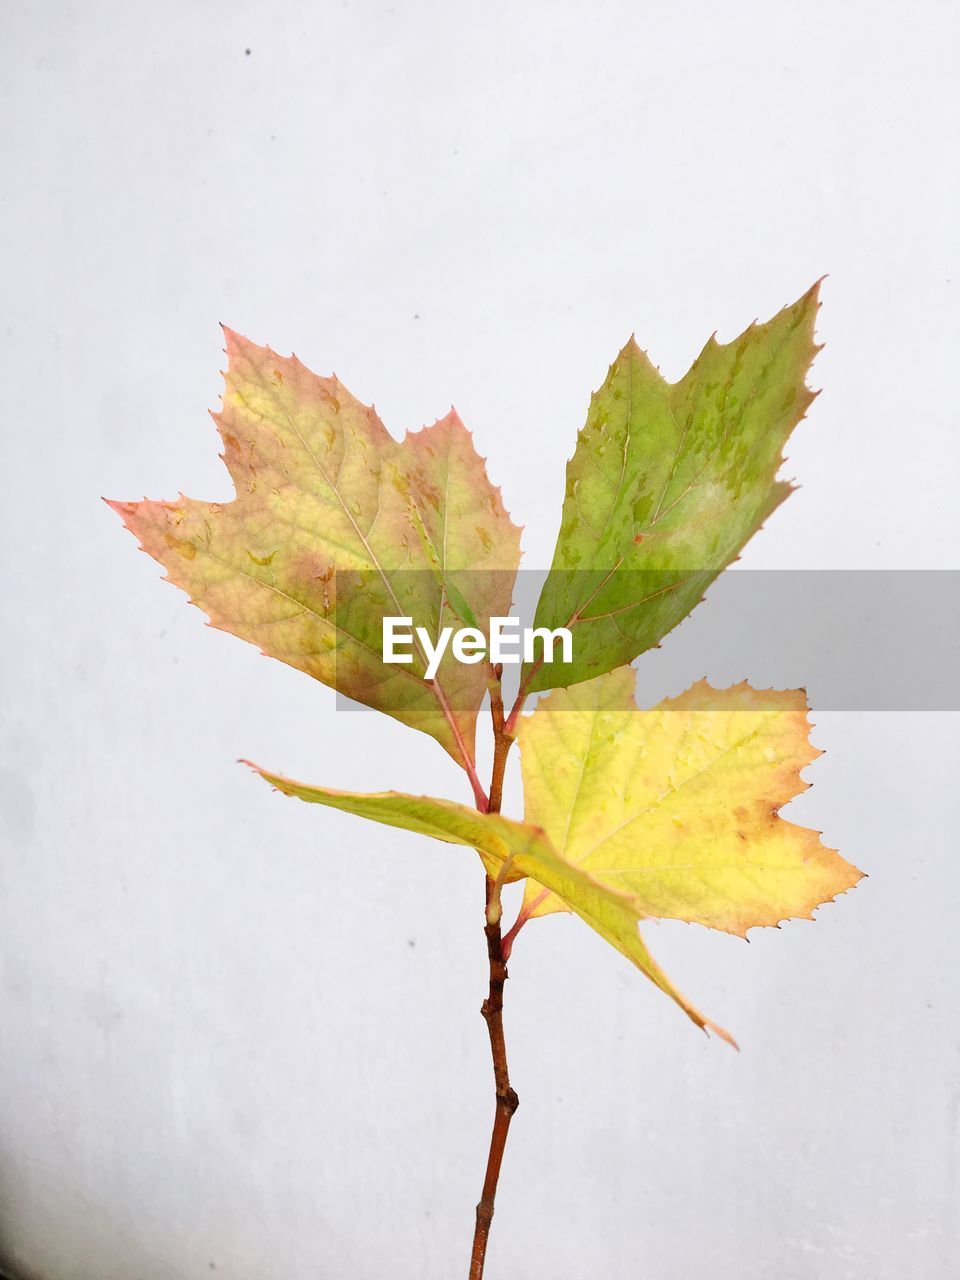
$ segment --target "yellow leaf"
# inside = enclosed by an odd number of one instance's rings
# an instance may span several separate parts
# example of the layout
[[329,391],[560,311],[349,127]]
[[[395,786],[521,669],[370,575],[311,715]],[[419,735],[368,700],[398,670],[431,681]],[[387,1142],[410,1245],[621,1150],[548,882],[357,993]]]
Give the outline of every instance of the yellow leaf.
[[[634,702],[635,672],[624,668],[546,697],[521,724],[520,733],[527,822],[543,827],[558,851],[597,880],[629,896],[640,917],[675,918],[743,936],[753,926],[774,925],[789,917],[812,918],[812,910],[856,884],[863,874],[821,843],[818,833],[780,818],[779,809],[808,786],[799,773],[821,753],[809,743],[806,695],[800,690],[756,691],[745,683],[718,691],[702,680],[685,693],[641,712]],[[569,908],[543,884],[527,883],[524,911],[527,917]]]

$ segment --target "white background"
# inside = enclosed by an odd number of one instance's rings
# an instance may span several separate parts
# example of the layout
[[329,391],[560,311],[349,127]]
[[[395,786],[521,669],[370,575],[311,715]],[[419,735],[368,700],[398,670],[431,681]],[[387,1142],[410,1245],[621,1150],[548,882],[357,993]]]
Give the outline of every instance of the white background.
[[[0,1250],[16,1273],[52,1280],[445,1280],[464,1274],[493,1106],[483,996],[482,877],[474,855],[279,798],[234,763],[239,755],[326,785],[466,795],[463,776],[433,743],[380,716],[336,712],[332,693],[202,623],[97,498],[231,496],[207,410],[220,395],[220,321],[341,378],[399,434],[458,406],[524,534],[527,566],[543,565],[556,534],[564,471],[589,394],[632,329],[669,377],[678,377],[713,328],[726,340],[827,273],[814,384],[825,389],[791,445],[787,473],[803,483],[744,556],[749,567],[944,567],[957,566],[958,10],[950,3],[449,3],[7,3],[2,34],[3,284],[2,596]],[[741,1055],[700,1036],[671,1004],[577,921],[554,918],[525,930],[511,966],[506,1022],[520,1107],[510,1139],[489,1258],[489,1280],[858,1278],[947,1280],[960,1270],[960,1031],[955,717],[841,713],[819,716],[814,788],[792,807],[871,877],[817,919],[739,941],[675,923],[648,930],[655,952],[682,988],[740,1038]]]

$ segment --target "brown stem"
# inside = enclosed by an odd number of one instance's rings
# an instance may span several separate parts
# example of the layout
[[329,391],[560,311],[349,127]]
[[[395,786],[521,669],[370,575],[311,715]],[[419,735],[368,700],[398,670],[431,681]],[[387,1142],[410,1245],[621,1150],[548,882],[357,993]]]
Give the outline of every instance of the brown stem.
[[[499,889],[489,875],[486,880],[485,932],[489,967],[489,991],[480,1011],[488,1026],[495,1083],[495,1116],[482,1192],[476,1211],[476,1223],[468,1280],[482,1280],[488,1239],[493,1216],[496,1192],[509,1126],[518,1105],[518,1097],[510,1084],[502,1016],[504,985],[508,976],[502,946]],[[497,668],[490,692],[495,741],[493,772],[489,796],[489,813],[500,812],[506,762],[513,739],[505,730],[500,681],[501,670]]]
[[[493,1216],[496,1192],[509,1126],[519,1102],[517,1095],[510,1085],[502,1016],[504,985],[508,975],[501,953],[501,929],[499,919],[493,924],[488,922],[485,927],[490,975],[488,996],[480,1009],[488,1028],[494,1072],[496,1101],[494,1122],[482,1192],[476,1210],[476,1222],[468,1280],[482,1280],[488,1239]],[[492,893],[493,881],[487,877],[488,899]]]

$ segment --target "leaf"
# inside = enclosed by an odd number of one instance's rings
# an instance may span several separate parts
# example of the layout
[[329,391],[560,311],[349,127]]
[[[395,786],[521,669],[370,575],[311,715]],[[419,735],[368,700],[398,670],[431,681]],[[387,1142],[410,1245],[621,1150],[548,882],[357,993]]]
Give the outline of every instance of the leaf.
[[446,842],[472,847],[478,850],[489,874],[505,882],[531,876],[549,889],[554,896],[621,952],[681,1007],[697,1026],[714,1031],[729,1042],[734,1043],[728,1033],[707,1019],[679,993],[651,956],[639,932],[637,912],[632,899],[560,856],[542,829],[529,823],[520,823],[498,814],[482,813],[452,801],[395,792],[368,794],[341,791],[303,784],[245,762],[273,786],[287,795],[348,812],[386,825],[425,834]]
[[262,650],[351,697],[432,735],[468,771],[477,791],[474,758],[476,716],[487,686],[486,666],[459,664],[447,650],[434,681],[426,680],[423,648],[409,665],[382,662],[382,617],[409,616],[435,638],[441,625],[457,626],[465,610],[485,630],[489,616],[508,612],[519,555],[519,535],[455,411],[397,444],[372,409],[357,401],[336,378],[317,377],[294,357],[284,358],[226,330],[228,366],[222,412],[214,416],[225,445],[223,457],[235,484],[236,498],[227,504],[193,501],[111,503],[147,550],[217,627],[257,644]]
[[[718,691],[702,680],[683,694],[644,712],[635,707],[633,669],[623,669],[545,698],[519,725],[527,822],[542,826],[556,848],[570,861],[601,882],[630,896],[639,915],[690,921],[743,936],[748,929],[794,917],[812,918],[813,909],[856,884],[862,873],[820,842],[818,833],[780,818],[778,809],[808,787],[799,772],[821,754],[809,741],[806,697],[802,690],[757,692],[744,683]],[[543,882],[526,886],[524,912],[528,916],[569,909]]]
[[601,389],[592,397],[586,423],[568,466],[559,538],[536,613],[536,627],[569,627],[573,637],[573,661],[543,664],[540,659],[525,666],[520,689],[524,693],[572,685],[622,666],[657,643],[699,603],[705,590],[792,489],[776,477],[785,441],[814,399],[803,379],[818,348],[813,341],[819,286],[815,287],[765,325],[752,325],[733,342],[720,346],[712,336],[687,374],[676,384],[667,383],[632,339],[620,353]]

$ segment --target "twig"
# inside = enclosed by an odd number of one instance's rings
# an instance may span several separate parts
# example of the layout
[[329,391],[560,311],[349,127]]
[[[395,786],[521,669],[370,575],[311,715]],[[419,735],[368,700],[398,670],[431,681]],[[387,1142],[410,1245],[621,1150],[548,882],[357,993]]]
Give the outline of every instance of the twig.
[[[501,930],[500,882],[486,876],[485,933],[489,966],[489,989],[480,1011],[488,1026],[495,1083],[495,1116],[482,1192],[476,1211],[476,1223],[468,1280],[482,1280],[499,1176],[510,1122],[519,1104],[518,1096],[510,1084],[502,1015],[504,985],[508,976],[503,951]],[[500,812],[506,763],[514,738],[506,732],[500,681],[503,668],[497,667],[490,685],[491,710],[495,739],[493,768],[487,812]]]

